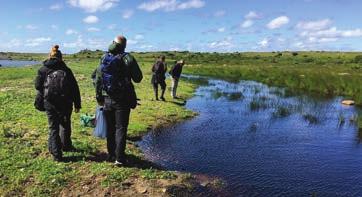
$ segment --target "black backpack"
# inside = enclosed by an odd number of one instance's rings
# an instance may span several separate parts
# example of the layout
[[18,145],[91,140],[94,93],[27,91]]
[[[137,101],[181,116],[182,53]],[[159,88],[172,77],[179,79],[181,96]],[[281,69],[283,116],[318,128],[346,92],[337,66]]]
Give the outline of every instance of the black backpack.
[[58,105],[59,105],[68,101],[69,95],[69,84],[67,74],[65,71],[61,70],[53,70],[49,72],[48,71],[44,84],[44,99],[51,103],[51,104]]
[[[125,64],[125,62],[121,59],[129,53],[125,53],[118,55],[113,55],[110,53],[106,53],[103,58],[100,65],[100,69],[102,74],[102,88],[112,99],[128,104],[129,107],[133,109],[137,106],[137,97],[135,92],[134,87],[131,81],[129,68]],[[118,58],[122,63],[121,67],[117,64],[114,63]]]

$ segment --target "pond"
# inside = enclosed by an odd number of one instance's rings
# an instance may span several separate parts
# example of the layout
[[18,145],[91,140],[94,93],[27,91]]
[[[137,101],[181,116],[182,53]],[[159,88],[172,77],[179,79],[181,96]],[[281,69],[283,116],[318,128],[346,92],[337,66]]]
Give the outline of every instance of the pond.
[[194,97],[187,101],[186,107],[200,114],[195,118],[168,128],[152,131],[140,141],[139,145],[144,152],[147,159],[167,169],[202,174],[219,177],[226,181],[226,194],[232,196],[362,196],[362,147],[360,143],[362,138],[356,125],[357,109],[352,106],[344,106],[340,104],[342,98],[314,98],[306,96],[288,96],[283,89],[274,88],[252,81],[242,81],[236,84],[218,80],[209,80],[208,85],[198,87]]
[[1,67],[16,67],[29,66],[39,64],[41,63],[38,61],[22,60],[0,60],[0,63]]

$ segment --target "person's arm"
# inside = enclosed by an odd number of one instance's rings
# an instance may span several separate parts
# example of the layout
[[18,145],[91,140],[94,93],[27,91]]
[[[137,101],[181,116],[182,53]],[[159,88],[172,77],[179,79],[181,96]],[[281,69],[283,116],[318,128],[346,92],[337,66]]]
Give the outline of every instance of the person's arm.
[[96,99],[99,105],[103,105],[104,101],[104,97],[102,93],[102,74],[99,66],[96,70],[95,85],[96,95]]
[[35,89],[37,90],[43,94],[44,86],[44,81],[45,76],[43,72],[41,72],[41,69],[39,69],[37,75],[35,79]]
[[170,70],[169,73],[172,77],[174,76],[175,68],[176,65],[173,65]]
[[75,110],[76,108],[76,112],[80,110],[78,109],[81,109],[81,99],[79,87],[74,75],[72,71],[70,70],[72,69],[68,69],[69,74],[71,83],[72,101],[73,99]]
[[136,83],[140,83],[142,81],[143,77],[142,71],[141,70],[136,60],[133,56],[129,55],[128,55],[124,58],[126,65],[130,66],[130,71],[132,80]]
[[164,64],[164,73],[168,72],[167,71],[167,63],[166,62],[162,63]]

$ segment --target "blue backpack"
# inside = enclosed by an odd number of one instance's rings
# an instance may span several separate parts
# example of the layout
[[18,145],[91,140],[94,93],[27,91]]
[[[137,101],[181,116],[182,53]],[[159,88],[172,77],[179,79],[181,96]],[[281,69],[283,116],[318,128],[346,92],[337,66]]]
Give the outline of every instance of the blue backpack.
[[106,53],[103,58],[100,65],[101,70],[102,74],[102,82],[103,90],[104,90],[109,94],[116,90],[118,87],[120,80],[119,72],[118,74],[117,72],[116,65],[114,65],[115,60],[119,59],[123,62],[121,59],[128,53],[118,54],[120,55],[114,55],[110,53]]
[[[136,107],[137,103],[137,97],[135,92],[134,87],[131,81],[129,68],[125,64],[122,58],[129,53],[118,54],[120,55],[114,55],[110,53],[106,53],[103,58],[101,62],[100,67],[102,75],[102,89],[113,99],[123,102],[127,103],[132,109]],[[118,64],[117,59],[121,62],[121,66]]]

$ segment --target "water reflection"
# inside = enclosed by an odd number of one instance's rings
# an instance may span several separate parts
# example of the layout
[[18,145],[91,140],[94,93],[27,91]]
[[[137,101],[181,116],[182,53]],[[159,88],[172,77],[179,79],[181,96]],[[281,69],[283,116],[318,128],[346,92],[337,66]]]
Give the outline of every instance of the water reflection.
[[0,67],[14,67],[29,66],[39,64],[41,63],[37,61],[27,60],[0,60],[0,65],[1,65]]
[[217,80],[210,80],[207,84],[197,89],[196,96],[187,102],[186,107],[200,113],[198,117],[183,123],[178,124],[161,132],[153,132],[143,138],[139,144],[148,159],[171,170],[179,170],[198,173],[205,173],[224,178],[228,184],[227,188],[233,195],[256,196],[307,196],[314,193],[320,196],[362,196],[362,172],[362,147],[356,146],[362,139],[362,135],[356,126],[356,120],[357,108],[340,106],[341,98],[325,98],[305,96],[286,96],[284,89],[270,88],[262,84],[250,81],[243,81],[235,84]]

